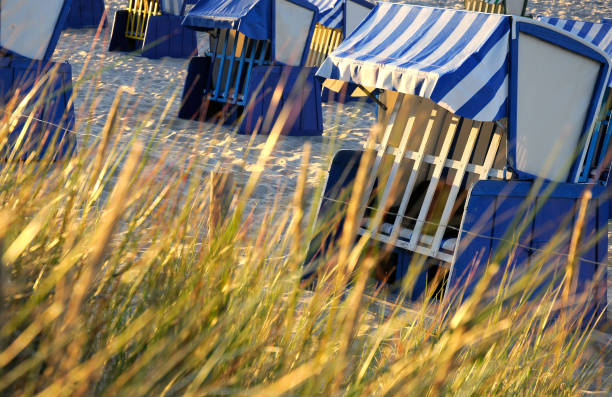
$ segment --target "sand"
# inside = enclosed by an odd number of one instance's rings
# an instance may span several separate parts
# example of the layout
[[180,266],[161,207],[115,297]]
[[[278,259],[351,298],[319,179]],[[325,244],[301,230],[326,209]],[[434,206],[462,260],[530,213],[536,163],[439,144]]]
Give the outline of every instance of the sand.
[[[125,85],[133,87],[137,94],[126,99],[134,110],[121,123],[129,128],[123,136],[123,143],[135,135],[144,142],[154,137],[155,124],[160,123],[164,127],[155,139],[160,143],[155,156],[168,149],[177,166],[188,152],[200,167],[209,171],[218,166],[233,173],[238,184],[243,184],[252,169],[267,137],[261,136],[254,137],[251,150],[246,153],[251,137],[235,134],[232,128],[183,120],[176,118],[186,72],[187,60],[168,58],[153,60],[118,52],[108,53],[107,46],[114,11],[127,6],[127,0],[106,0],[110,24],[104,29],[98,42],[94,44],[95,29],[66,30],[62,35],[54,56],[54,60],[66,60],[71,63],[75,80],[81,73],[87,58],[91,55],[91,64],[87,72],[102,71],[96,78],[87,77],[81,81],[76,99],[77,134],[79,146],[84,147],[100,134],[117,89]],[[312,201],[312,188],[325,173],[330,153],[340,148],[360,148],[375,117],[375,105],[354,103],[349,105],[323,104],[325,132],[322,137],[283,137],[278,144],[249,203],[258,220],[281,193],[283,203],[290,203],[300,166],[304,144],[309,143],[313,149],[308,178],[308,198]],[[596,0],[584,3],[576,0],[531,0],[527,13],[597,21],[603,17],[612,18],[612,0]],[[418,4],[462,8],[462,2],[431,0],[413,2]],[[152,121],[141,129],[141,122],[153,108]],[[206,46],[205,34],[199,34],[199,46]],[[163,107],[169,104],[169,113],[161,118]],[[609,299],[612,298],[612,288],[609,288]],[[90,112],[93,102],[96,110]]]

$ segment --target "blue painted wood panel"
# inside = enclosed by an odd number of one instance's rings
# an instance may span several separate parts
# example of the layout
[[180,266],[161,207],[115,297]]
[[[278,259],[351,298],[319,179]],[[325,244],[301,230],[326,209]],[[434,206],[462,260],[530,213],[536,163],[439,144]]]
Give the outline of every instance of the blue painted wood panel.
[[71,7],[67,18],[65,27],[77,29],[84,28],[97,28],[99,25],[103,17],[104,19],[104,28],[107,24],[107,20],[104,16],[105,9],[104,0],[72,0]]
[[69,105],[69,100],[72,94],[72,73],[70,64],[50,62],[46,63],[38,62],[23,58],[13,59],[3,58],[0,63],[1,99],[3,104],[12,98],[18,88],[20,97],[28,94],[38,79],[50,70],[54,70],[55,76],[51,81],[45,98],[35,97],[30,103],[41,103],[35,109],[29,108],[24,112],[19,123],[9,136],[8,145],[2,149],[2,157],[6,159],[10,151],[21,133],[26,119],[31,113],[34,117],[33,122],[27,132],[27,141],[20,159],[24,159],[36,151],[38,160],[45,155],[52,155],[55,160],[70,156],[76,148],[76,138],[71,131],[74,127],[75,116],[73,107]]
[[[528,270],[534,270],[535,260],[548,245],[554,236],[564,236],[545,261],[537,260],[544,265],[537,271],[545,277],[543,283],[532,286],[533,298],[551,286],[559,286],[564,274],[571,234],[575,224],[580,199],[585,190],[590,189],[594,195],[589,204],[582,240],[576,292],[586,294],[590,300],[585,309],[587,317],[597,314],[606,304],[605,290],[607,283],[607,229],[608,209],[604,186],[562,183],[558,184],[545,183],[533,193],[534,181],[498,181],[484,180],[476,183],[472,189],[466,208],[456,256],[448,282],[447,301],[455,303],[472,294],[476,285],[503,244],[499,238],[513,241],[512,249],[501,254],[497,262],[500,267],[498,273],[489,287],[493,291],[500,286],[502,273],[507,272],[515,279]],[[473,227],[478,222],[492,225],[479,228]],[[459,296],[463,290],[464,296]]]

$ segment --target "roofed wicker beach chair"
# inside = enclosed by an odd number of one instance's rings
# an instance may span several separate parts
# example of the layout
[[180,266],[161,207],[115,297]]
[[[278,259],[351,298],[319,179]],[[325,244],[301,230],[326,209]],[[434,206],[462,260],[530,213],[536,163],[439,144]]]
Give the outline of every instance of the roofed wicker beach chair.
[[[547,24],[520,17],[379,2],[363,23],[328,57],[316,74],[322,78],[350,82],[382,90],[378,126],[363,150],[341,150],[334,155],[320,205],[315,232],[305,264],[307,275],[317,278],[318,263],[326,263],[337,254],[335,242],[342,232],[381,251],[376,277],[398,288],[414,263],[425,263],[409,299],[430,295],[454,305],[469,295],[497,253],[500,267],[491,284],[491,289],[526,272],[546,247],[551,251],[543,269],[557,276],[567,263],[572,229],[581,230],[584,243],[577,262],[575,292],[588,294],[587,313],[596,314],[606,307],[606,281],[608,208],[603,185],[580,183],[588,143],[610,73],[611,59],[597,47]],[[358,187],[364,192],[350,231],[339,214],[345,213],[361,161],[368,170],[365,182]],[[593,193],[586,208],[585,223],[577,225],[579,203],[586,191]]]
[[209,51],[205,55],[192,58],[189,65],[179,117],[200,120],[219,120],[229,124],[239,122],[239,134],[270,133],[282,109],[288,106],[292,109],[290,120],[285,124],[283,133],[291,135],[322,135],[321,92],[320,84],[315,79],[315,68],[306,66],[311,42],[319,16],[317,7],[305,0],[202,0],[186,15],[183,25],[193,29],[208,32],[210,39]]
[[155,59],[167,56],[178,58],[187,58],[197,53],[197,39],[194,31],[184,28],[181,24],[184,15],[186,4],[184,0],[129,0],[128,9],[116,11],[109,46],[109,51],[136,51],[145,57]]
[[466,10],[473,11],[483,12],[487,13],[504,14],[523,16],[525,15],[528,0],[464,0],[464,6]]
[[104,0],[72,0],[72,4],[67,19],[66,28],[80,29],[81,28],[97,28],[104,17],[103,24],[104,28],[107,24],[107,19],[105,13],[105,9]]
[[[24,160],[29,158],[40,159],[47,155],[56,160],[70,155],[76,148],[76,138],[70,131],[74,126],[74,110],[69,101],[72,94],[72,71],[69,63],[51,61],[69,10],[70,0],[3,0],[0,9],[0,91],[3,112],[19,116],[16,125],[9,134],[8,143],[0,148],[2,159],[7,160]],[[13,107],[33,91],[34,95],[28,101],[25,109],[18,111]]]

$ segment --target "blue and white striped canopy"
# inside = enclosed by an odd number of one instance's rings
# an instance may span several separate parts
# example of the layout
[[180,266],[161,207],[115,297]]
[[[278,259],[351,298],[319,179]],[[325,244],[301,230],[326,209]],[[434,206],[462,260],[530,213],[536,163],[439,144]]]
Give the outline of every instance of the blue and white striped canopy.
[[343,10],[344,0],[307,0],[318,8],[319,14],[319,23],[327,27],[337,29],[342,28],[343,20]]
[[416,95],[431,99],[445,108],[461,116],[482,121],[490,121],[507,117],[509,40],[511,16],[469,12],[457,10],[387,3],[378,3],[374,9],[356,30],[352,32],[326,60],[317,72],[318,76]]
[[[602,50],[612,57],[612,23],[597,23],[548,17],[538,16],[537,19],[541,21],[552,25],[569,32],[589,42]],[[612,88],[612,77],[608,85]]]

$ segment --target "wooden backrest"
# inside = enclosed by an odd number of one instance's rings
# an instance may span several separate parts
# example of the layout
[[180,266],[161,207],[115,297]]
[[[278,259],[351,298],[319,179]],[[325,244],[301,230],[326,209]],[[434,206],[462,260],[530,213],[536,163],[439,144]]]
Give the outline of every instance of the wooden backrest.
[[229,29],[218,29],[211,33],[210,51],[206,55],[212,58],[212,66],[207,85],[207,93],[212,100],[244,105],[249,87],[248,82],[254,67],[271,63],[271,46],[268,40],[254,40],[235,30]]
[[[383,241],[394,240],[406,223],[411,225],[411,236],[409,241],[397,241],[396,245],[408,250],[436,258],[451,263],[452,254],[440,252],[442,241],[451,218],[465,199],[465,194],[470,185],[480,179],[507,179],[510,175],[503,169],[506,163],[505,148],[507,136],[502,124],[490,122],[485,123],[462,118],[449,112],[430,100],[410,95],[386,91],[382,99],[389,109],[379,117],[383,132],[375,145],[376,155],[365,193],[368,202],[378,202],[378,208],[394,208],[393,214],[394,220],[391,232],[384,236],[378,233],[383,217],[390,218],[381,211],[377,211],[375,216],[367,222],[374,238]],[[423,197],[415,202],[412,196],[417,185],[425,190]],[[407,211],[412,214],[409,218],[405,223]]]
[[523,16],[527,5],[527,0],[488,0],[490,1],[482,0],[464,0],[464,6],[467,11],[475,11],[489,13],[514,15]]
[[318,24],[317,24],[315,28],[310,46],[310,50],[306,64],[306,66],[320,66],[330,53],[338,47],[343,38],[342,29],[334,29]]

